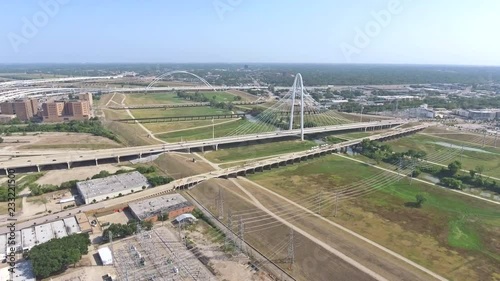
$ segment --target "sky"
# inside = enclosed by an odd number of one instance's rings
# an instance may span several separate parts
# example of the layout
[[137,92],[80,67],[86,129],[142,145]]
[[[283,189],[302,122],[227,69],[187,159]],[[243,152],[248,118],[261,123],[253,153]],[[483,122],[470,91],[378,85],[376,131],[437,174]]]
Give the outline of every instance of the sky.
[[143,63],[194,63],[198,62],[247,63],[367,63],[414,64],[500,65],[500,16],[500,0],[442,0],[438,1],[400,0],[271,0],[198,0],[184,1],[162,0],[44,0],[0,1],[0,63],[107,63],[120,62]]

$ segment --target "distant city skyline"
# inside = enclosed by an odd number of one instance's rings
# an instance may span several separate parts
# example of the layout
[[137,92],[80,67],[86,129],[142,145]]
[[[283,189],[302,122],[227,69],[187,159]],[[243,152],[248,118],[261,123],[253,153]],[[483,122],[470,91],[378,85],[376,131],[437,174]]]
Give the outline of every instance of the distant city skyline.
[[432,3],[408,0],[364,0],[353,3],[342,1],[317,0],[313,5],[308,1],[222,0],[178,2],[174,1],[112,1],[42,0],[38,1],[4,1],[0,3],[0,63],[280,63],[377,64],[460,65],[500,66],[500,37],[496,35],[500,20],[496,12],[500,10],[500,2],[492,0],[466,1],[444,0]]

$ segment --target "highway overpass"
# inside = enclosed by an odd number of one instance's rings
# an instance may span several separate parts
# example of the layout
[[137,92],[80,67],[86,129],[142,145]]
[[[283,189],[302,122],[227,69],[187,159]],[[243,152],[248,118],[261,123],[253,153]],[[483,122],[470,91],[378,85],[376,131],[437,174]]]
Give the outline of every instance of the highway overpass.
[[[25,157],[14,157],[7,160],[0,161],[0,174],[6,174],[8,169],[16,169],[23,172],[57,169],[69,169],[74,166],[81,166],[98,165],[104,163],[114,163],[135,158],[174,151],[185,151],[189,152],[193,149],[201,149],[202,151],[206,148],[218,149],[218,145],[229,144],[235,144],[244,142],[265,140],[294,137],[300,135],[301,129],[294,129],[275,132],[217,138],[179,143],[163,144],[121,148],[87,151],[79,151],[49,154],[51,155],[41,154],[39,156]],[[309,128],[304,129],[304,134],[318,134],[354,130],[372,130],[390,128],[407,123],[401,120],[385,120],[383,121],[348,124],[321,127]],[[0,153],[0,155],[7,156],[27,156],[17,151]],[[32,155],[36,152],[24,152]]]

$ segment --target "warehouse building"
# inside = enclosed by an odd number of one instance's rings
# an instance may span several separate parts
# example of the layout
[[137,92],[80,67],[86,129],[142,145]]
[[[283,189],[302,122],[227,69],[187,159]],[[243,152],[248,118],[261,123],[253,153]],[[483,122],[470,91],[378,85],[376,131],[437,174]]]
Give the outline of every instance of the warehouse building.
[[134,172],[116,175],[98,179],[89,180],[77,183],[77,189],[84,200],[86,204],[101,201],[112,198],[131,193],[135,191],[141,191],[143,187],[148,187],[149,184],[145,176],[135,170]]
[[22,249],[23,251],[27,251],[34,247],[34,246],[38,244],[36,240],[36,235],[35,230],[33,227],[29,227],[31,228],[28,228],[21,230],[22,242]]
[[168,218],[171,219],[176,217],[182,214],[192,212],[195,207],[183,197],[179,194],[173,194],[171,195],[166,195],[162,196],[131,203],[130,202],[129,207],[133,215],[138,219],[142,221],[143,220],[157,221],[159,215],[168,215]]
[[48,224],[39,225],[35,227],[35,232],[37,244],[39,244],[47,242],[54,238],[54,234],[50,223],[46,223]]
[[62,238],[67,236],[67,232],[63,221],[59,220],[58,221],[52,222],[51,225],[55,238]]
[[22,235],[20,230],[15,232],[15,242],[14,247],[16,250],[14,251],[18,252],[22,251]]
[[64,224],[68,235],[81,233],[80,229],[75,217],[71,217],[63,219]]

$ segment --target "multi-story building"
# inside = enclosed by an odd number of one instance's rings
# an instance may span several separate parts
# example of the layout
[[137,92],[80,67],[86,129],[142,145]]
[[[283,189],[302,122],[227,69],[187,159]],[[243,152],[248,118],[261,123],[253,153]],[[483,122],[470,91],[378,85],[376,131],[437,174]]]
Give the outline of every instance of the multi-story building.
[[58,122],[76,120],[87,120],[91,117],[90,113],[89,102],[87,101],[55,101],[51,102],[43,103],[42,108],[43,111],[42,116],[44,122]]
[[92,93],[83,93],[79,95],[79,100],[82,101],[87,101],[90,109],[91,107],[92,109],[93,104],[93,100]]
[[30,119],[38,114],[38,100],[34,99],[23,99],[19,100],[15,100],[11,102],[5,102],[0,104],[0,109],[2,114],[9,115],[16,115],[17,118],[23,121],[29,121]]

